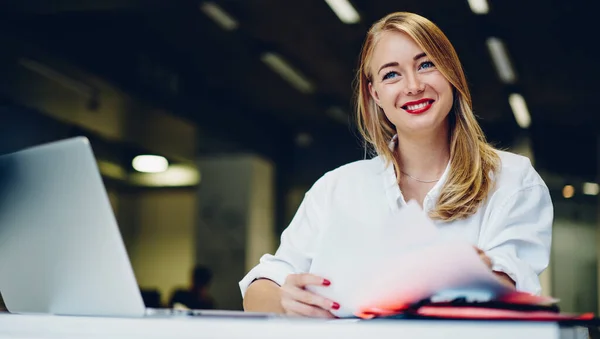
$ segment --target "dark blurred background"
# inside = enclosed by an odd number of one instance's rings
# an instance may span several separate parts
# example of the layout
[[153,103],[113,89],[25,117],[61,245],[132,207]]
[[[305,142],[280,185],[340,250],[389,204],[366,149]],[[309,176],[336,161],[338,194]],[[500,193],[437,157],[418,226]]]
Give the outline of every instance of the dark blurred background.
[[[544,293],[559,297],[565,311],[598,311],[597,246],[599,108],[595,98],[600,91],[600,69],[595,62],[597,3],[592,1],[361,0],[337,1],[230,0],[213,2],[180,0],[25,0],[0,2],[0,154],[75,135],[85,135],[91,140],[141,288],[158,303],[166,304],[175,289],[189,285],[194,264],[207,265],[214,273],[210,290],[219,308],[238,309],[242,307],[237,282],[264,252],[272,252],[308,187],[327,171],[348,162],[363,159],[366,154],[354,128],[353,85],[360,47],[370,24],[392,11],[412,11],[431,19],[447,34],[461,58],[472,92],[475,112],[490,141],[499,147],[528,156],[552,191],[556,217],[551,267],[543,276]],[[161,173],[142,173],[132,167],[133,157],[142,154],[160,155],[169,161],[169,169]]]

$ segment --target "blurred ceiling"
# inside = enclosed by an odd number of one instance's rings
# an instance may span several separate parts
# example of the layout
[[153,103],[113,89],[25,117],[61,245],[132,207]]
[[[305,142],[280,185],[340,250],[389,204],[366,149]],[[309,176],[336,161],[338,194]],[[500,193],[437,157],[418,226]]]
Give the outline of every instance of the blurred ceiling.
[[[0,3],[0,26],[4,32],[50,52],[107,79],[132,95],[198,123],[205,136],[198,146],[199,152],[252,150],[284,163],[310,182],[325,171],[346,162],[360,159],[363,154],[351,124],[353,79],[360,47],[371,23],[392,11],[412,11],[431,19],[448,35],[462,60],[473,95],[475,111],[490,140],[502,147],[510,147],[516,138],[530,135],[538,169],[558,174],[594,180],[597,174],[600,115],[594,98],[600,91],[600,68],[594,64],[593,43],[596,39],[596,1],[489,0],[490,12],[486,15],[474,15],[466,0],[406,0],[402,1],[350,0],[362,18],[357,24],[343,24],[323,0],[284,1],[280,0],[231,0],[214,2],[238,22],[234,30],[224,30],[205,14],[202,1],[122,0],[23,0]],[[496,72],[486,45],[487,37],[497,37],[504,42],[516,72],[516,81],[509,85],[503,84]],[[297,90],[260,60],[273,53],[281,56],[310,82],[309,89]],[[509,93],[522,93],[530,112],[532,124],[526,131],[517,125],[508,100]]]

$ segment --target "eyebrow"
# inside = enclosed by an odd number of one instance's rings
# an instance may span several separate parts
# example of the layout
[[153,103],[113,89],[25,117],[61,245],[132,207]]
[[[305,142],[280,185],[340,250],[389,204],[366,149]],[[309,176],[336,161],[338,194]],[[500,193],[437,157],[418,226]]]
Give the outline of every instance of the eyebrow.
[[[381,66],[379,70],[378,69],[378,74],[380,73],[382,69],[389,67],[394,67],[399,65],[399,63],[397,62],[390,62]],[[413,60],[418,60],[428,55],[424,52],[421,53],[413,57]]]
[[428,55],[424,52],[421,53],[417,55],[413,58],[414,61],[418,60]]

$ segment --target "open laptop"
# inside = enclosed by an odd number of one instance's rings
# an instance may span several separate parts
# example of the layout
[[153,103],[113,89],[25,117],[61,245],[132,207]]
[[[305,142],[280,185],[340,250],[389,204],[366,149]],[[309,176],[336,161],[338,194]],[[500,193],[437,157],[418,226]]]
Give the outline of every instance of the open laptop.
[[265,317],[270,315],[227,311],[208,311],[196,310],[186,311],[147,309],[144,303],[89,141],[82,136],[30,148],[0,157],[0,292],[7,308],[11,313],[123,317],[164,316],[175,315],[240,316]]

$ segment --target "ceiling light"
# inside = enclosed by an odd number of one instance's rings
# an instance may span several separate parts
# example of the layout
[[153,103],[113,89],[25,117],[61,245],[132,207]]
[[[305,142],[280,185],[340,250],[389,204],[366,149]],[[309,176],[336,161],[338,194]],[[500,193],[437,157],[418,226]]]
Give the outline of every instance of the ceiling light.
[[328,109],[327,109],[326,113],[333,119],[339,122],[344,124],[348,124],[349,122],[349,117],[347,113],[341,108],[337,106],[333,106]]
[[312,136],[308,133],[303,132],[298,134],[297,133],[296,139],[295,141],[297,146],[304,148],[309,146],[312,144],[313,140]]
[[571,198],[574,196],[575,190],[573,186],[571,185],[565,185],[562,192],[563,193],[563,197],[567,199]]
[[303,93],[311,93],[314,91],[314,87],[308,79],[293,67],[279,55],[275,53],[268,52],[261,55],[261,60],[274,71],[278,73],[282,78],[288,82],[298,90]]
[[116,163],[104,160],[97,160],[97,164],[101,174],[106,177],[118,180],[125,180],[127,176],[125,169]]
[[474,14],[487,14],[489,11],[489,7],[487,1],[488,0],[468,0],[469,5]]
[[587,195],[598,195],[600,192],[600,187],[597,183],[585,182],[583,185],[583,193]]
[[509,103],[513,112],[515,118],[517,122],[520,127],[525,129],[529,127],[531,123],[531,117],[524,99],[520,94],[512,93],[509,97]]
[[238,26],[238,22],[229,14],[216,4],[212,2],[204,2],[199,5],[200,10],[203,12],[215,22],[225,30],[231,31],[236,29]]
[[159,173],[133,173],[130,178],[131,183],[138,186],[155,187],[181,187],[194,186],[199,184],[201,177],[200,172],[194,166],[177,164],[169,166],[169,168],[163,172]]
[[167,159],[161,156],[151,155],[140,155],[133,158],[132,165],[135,170],[139,172],[150,173],[156,173],[163,172],[167,170],[169,166]]
[[360,22],[360,17],[358,13],[352,5],[348,0],[325,0],[325,1],[342,22],[348,24],[354,24]]
[[489,37],[486,41],[487,46],[490,53],[496,70],[500,78],[504,83],[511,84],[515,82],[516,76],[512,66],[509,60],[508,54],[504,44],[500,39],[493,37]]

